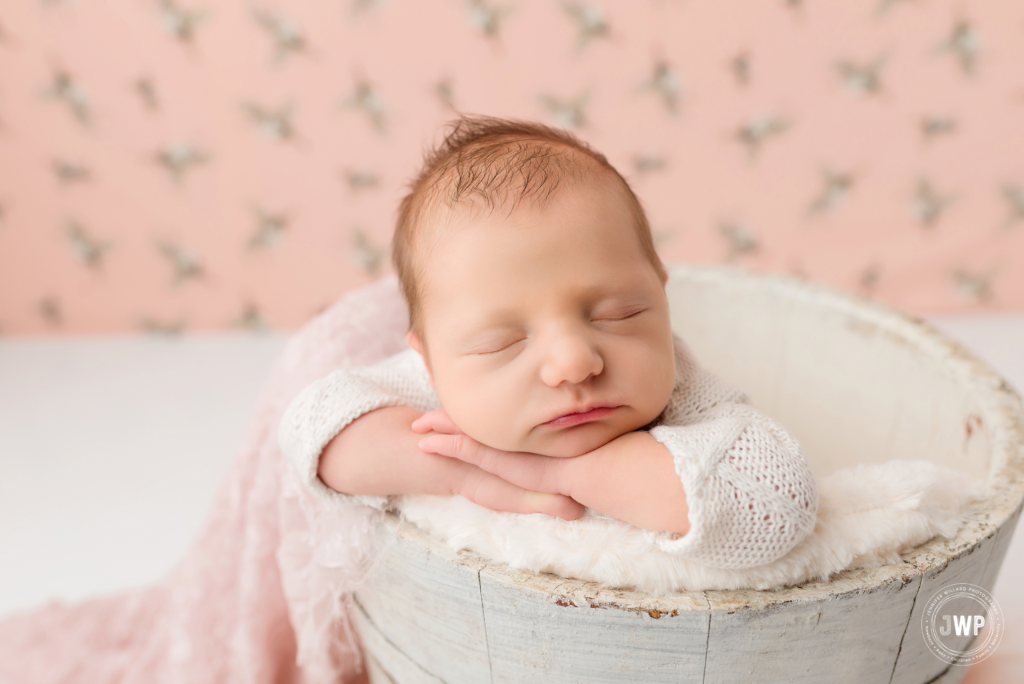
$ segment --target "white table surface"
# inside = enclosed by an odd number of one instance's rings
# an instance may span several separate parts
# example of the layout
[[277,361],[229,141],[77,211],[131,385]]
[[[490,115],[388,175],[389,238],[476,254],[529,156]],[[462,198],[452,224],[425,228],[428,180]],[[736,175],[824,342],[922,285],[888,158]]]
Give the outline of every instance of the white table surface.
[[[161,577],[182,554],[202,524],[214,492],[229,465],[254,408],[256,397],[285,341],[286,334],[221,333],[167,338],[143,336],[99,337],[0,337],[0,615],[55,598],[72,600],[149,583]],[[1004,375],[1020,391],[1024,386],[1024,313],[935,317],[929,321],[965,344]],[[993,592],[1006,615],[1024,615],[1024,587],[1014,579],[1024,574],[1024,523],[1018,527]],[[1001,648],[1024,649],[1024,634],[1007,633]]]

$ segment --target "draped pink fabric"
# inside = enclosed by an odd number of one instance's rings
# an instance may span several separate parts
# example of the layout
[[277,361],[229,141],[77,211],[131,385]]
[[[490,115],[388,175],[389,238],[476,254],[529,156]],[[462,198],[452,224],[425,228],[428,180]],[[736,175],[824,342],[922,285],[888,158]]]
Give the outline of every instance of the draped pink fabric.
[[178,565],[157,585],[69,605],[54,603],[0,620],[0,682],[44,684],[206,684],[246,683],[309,684],[366,681],[358,639],[348,619],[347,597],[373,567],[372,527],[379,513],[368,508],[322,502],[297,482],[277,445],[277,423],[288,402],[306,383],[338,367],[372,363],[402,350],[408,315],[394,276],[389,276],[348,293],[306,325],[291,340],[276,365],[234,461],[212,504],[206,524]]

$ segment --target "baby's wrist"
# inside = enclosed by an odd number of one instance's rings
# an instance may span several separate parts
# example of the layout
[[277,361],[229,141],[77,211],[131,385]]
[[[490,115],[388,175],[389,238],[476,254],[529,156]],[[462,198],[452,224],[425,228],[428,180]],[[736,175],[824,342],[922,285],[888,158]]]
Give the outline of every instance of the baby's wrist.
[[637,430],[624,433],[612,439],[584,455],[599,454],[606,455],[610,453],[620,454],[639,443],[645,443],[649,440],[654,440],[650,433],[642,430]]
[[373,494],[367,490],[379,488],[382,474],[380,470],[389,466],[388,455],[392,458],[402,449],[407,449],[415,434],[410,424],[424,412],[403,405],[383,407],[364,413],[352,421],[328,442],[319,454],[318,477],[328,487],[341,493],[352,494]]

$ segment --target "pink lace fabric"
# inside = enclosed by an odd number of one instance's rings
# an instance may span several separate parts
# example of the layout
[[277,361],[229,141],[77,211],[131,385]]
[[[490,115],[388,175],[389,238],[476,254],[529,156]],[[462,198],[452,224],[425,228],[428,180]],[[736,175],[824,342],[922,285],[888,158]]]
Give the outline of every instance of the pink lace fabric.
[[372,530],[381,513],[368,507],[324,501],[301,485],[278,449],[276,431],[284,407],[307,383],[337,368],[374,363],[403,350],[408,313],[392,274],[347,294],[302,328],[288,343],[259,399],[258,408],[213,503],[204,528],[172,571],[154,586],[68,605],[56,602],[0,620],[0,682],[44,684],[100,684],[353,683],[366,681],[359,639],[348,618],[351,591],[365,581],[382,549],[374,549]]

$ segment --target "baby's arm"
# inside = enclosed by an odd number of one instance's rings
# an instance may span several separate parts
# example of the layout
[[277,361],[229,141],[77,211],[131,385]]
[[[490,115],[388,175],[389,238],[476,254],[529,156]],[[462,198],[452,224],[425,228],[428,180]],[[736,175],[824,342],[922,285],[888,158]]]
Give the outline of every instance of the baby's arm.
[[305,387],[289,404],[279,425],[278,440],[283,454],[290,460],[302,480],[316,495],[344,503],[357,503],[381,509],[389,505],[390,495],[410,493],[437,494],[460,494],[477,503],[497,510],[546,513],[572,519],[582,514],[582,506],[567,497],[528,492],[468,464],[452,464],[446,459],[421,452],[415,442],[423,435],[412,433],[410,425],[422,412],[439,406],[419,356],[411,349],[375,364],[337,370]]
[[601,447],[577,457],[565,459],[565,469],[562,477],[565,484],[563,493],[588,507],[647,530],[655,530],[684,535],[690,531],[689,510],[686,493],[676,472],[672,454],[666,446],[643,430],[624,434]]
[[651,429],[649,435],[663,444],[672,454],[676,471],[688,496],[691,531],[682,537],[669,531],[652,532],[650,538],[663,551],[715,567],[736,569],[759,566],[783,557],[815,527],[818,499],[814,476],[797,440],[777,422],[743,402],[723,402],[703,414],[699,421],[682,425],[660,425]]
[[661,423],[648,433],[672,452],[676,471],[688,496],[690,532],[682,537],[668,530],[649,534],[652,541],[664,551],[716,567],[738,569],[767,564],[785,555],[813,530],[816,523],[818,496],[814,475],[798,440],[774,419],[750,406],[748,395],[698,365],[687,345],[677,335],[675,345],[677,382]]
[[468,463],[421,451],[416,444],[424,435],[412,430],[411,424],[425,412],[406,406],[378,408],[359,417],[338,433],[325,447],[319,460],[318,474],[321,481],[335,491],[363,495],[427,494],[440,495],[460,494],[469,500],[495,510],[526,513],[539,512],[567,519],[577,519],[582,513],[582,505],[568,497],[524,489]]
[[[419,445],[430,454],[449,456],[455,463],[470,463],[524,488],[565,495],[585,506],[642,528],[686,534],[689,530],[686,496],[674,466],[672,452],[646,432],[629,432],[590,452],[573,457],[558,458],[523,452],[508,452],[484,445],[464,435],[456,437],[447,434],[423,436]],[[420,422],[420,430],[452,423],[443,411],[433,411]]]

